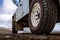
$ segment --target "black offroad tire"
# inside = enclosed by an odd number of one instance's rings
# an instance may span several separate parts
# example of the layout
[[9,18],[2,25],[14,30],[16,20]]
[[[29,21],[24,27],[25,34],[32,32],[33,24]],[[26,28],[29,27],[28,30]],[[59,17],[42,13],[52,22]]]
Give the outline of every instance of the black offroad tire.
[[47,21],[47,26],[49,26],[45,28],[44,32],[45,34],[49,34],[53,29],[55,25],[55,24],[57,21],[57,14],[58,14],[57,10],[57,6],[54,0],[47,0],[48,6],[48,20],[50,21]]
[[17,34],[17,31],[15,29],[15,22],[13,17],[12,20],[12,34]]
[[[49,34],[53,29],[55,25],[57,17],[57,8],[55,2],[52,0],[32,0],[30,7],[29,16],[28,20],[31,31],[33,34]],[[35,3],[39,3],[41,7],[41,16],[42,14],[39,24],[38,23],[37,27],[33,27],[31,20],[31,14],[33,7]]]

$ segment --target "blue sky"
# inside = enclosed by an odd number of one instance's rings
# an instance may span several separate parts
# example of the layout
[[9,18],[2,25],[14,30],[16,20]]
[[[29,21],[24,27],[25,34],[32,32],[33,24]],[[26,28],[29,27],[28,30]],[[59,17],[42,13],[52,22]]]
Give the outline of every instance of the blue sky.
[[[12,28],[12,16],[17,8],[17,6],[13,4],[12,0],[0,0],[0,27]],[[52,31],[60,31],[60,23],[57,23],[55,26],[54,30]]]
[[4,4],[3,3],[3,0],[0,0],[0,5]]

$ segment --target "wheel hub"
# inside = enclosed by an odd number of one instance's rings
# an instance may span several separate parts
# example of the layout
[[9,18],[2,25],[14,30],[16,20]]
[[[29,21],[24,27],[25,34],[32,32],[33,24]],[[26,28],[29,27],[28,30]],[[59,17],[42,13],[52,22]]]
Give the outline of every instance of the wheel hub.
[[35,27],[39,24],[40,20],[41,11],[41,7],[39,3],[35,3],[32,9],[31,16],[31,20],[33,27]]

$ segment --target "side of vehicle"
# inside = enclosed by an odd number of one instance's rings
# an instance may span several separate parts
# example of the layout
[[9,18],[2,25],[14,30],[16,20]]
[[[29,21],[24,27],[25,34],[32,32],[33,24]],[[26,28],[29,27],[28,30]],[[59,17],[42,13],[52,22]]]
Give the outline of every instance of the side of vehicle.
[[[52,30],[53,29],[55,24],[57,21],[60,21],[60,13],[59,13],[59,10],[60,10],[59,8],[59,3],[60,1],[59,0],[20,0],[20,3],[18,4],[18,7],[14,15],[14,14],[12,19],[13,20],[12,26],[13,25],[12,28],[15,29],[12,31],[13,33],[17,33],[18,30],[22,30],[24,27],[30,27],[31,30],[33,34],[34,33],[34,34],[49,34]],[[16,32],[14,32],[15,30]],[[14,25],[16,25],[14,26]],[[14,18],[15,18],[15,19]],[[14,21],[15,20],[15,21]]]

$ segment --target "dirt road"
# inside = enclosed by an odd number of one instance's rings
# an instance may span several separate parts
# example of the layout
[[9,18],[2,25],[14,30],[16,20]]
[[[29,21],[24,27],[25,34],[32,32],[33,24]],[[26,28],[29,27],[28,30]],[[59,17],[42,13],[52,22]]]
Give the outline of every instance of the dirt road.
[[0,35],[0,40],[60,40],[60,35],[34,35],[29,33],[27,34],[24,33],[20,34],[16,34],[18,35],[14,34],[3,34],[5,35],[1,34]]

